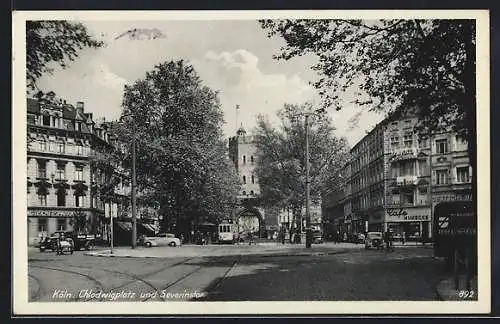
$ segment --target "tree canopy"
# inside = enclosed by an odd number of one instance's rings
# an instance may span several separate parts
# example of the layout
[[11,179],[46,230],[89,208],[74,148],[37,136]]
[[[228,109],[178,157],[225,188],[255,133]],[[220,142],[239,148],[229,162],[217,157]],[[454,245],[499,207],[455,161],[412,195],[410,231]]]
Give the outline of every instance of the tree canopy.
[[[306,173],[305,164],[306,160],[305,151],[305,132],[304,113],[312,111],[310,104],[298,105],[286,104],[277,114],[281,121],[280,127],[273,127],[264,116],[259,116],[255,132],[258,163],[255,171],[259,179],[261,194],[261,203],[268,206],[284,208],[290,207],[295,217],[305,205],[305,177]],[[335,136],[331,119],[324,113],[319,114],[311,114],[309,118],[309,125],[311,201],[318,204],[322,192],[339,181],[339,172],[347,161],[348,153],[348,146],[346,140]]]
[[53,20],[49,21],[26,21],[26,58],[27,80],[28,90],[36,90],[36,81],[45,73],[51,73],[53,69],[51,68],[50,63],[56,63],[64,68],[69,61],[73,61],[78,56],[78,52],[84,48],[98,48],[105,44],[101,41],[97,40],[90,36],[87,29],[82,23],[59,20]]
[[166,216],[166,222],[172,222],[177,224],[206,219],[217,222],[220,218],[229,216],[232,199],[238,190],[238,180],[235,169],[226,157],[226,149],[222,134],[223,114],[216,92],[203,85],[199,77],[192,66],[181,60],[166,62],[158,65],[144,77],[125,87],[120,131],[116,131],[121,142],[130,143],[135,132],[137,152],[137,179],[138,187],[151,193],[160,204],[162,213]]
[[312,54],[317,56],[318,62],[312,68],[319,73],[319,78],[314,84],[322,97],[326,107],[332,106],[339,110],[346,106],[342,101],[342,93],[357,87],[360,91],[355,95],[355,103],[370,109],[397,114],[415,108],[421,121],[420,128],[427,128],[431,131],[439,131],[443,128],[450,128],[468,141],[471,164],[475,165],[476,76],[475,37],[475,20],[403,20],[315,20],[260,20],[261,27],[268,31],[268,37],[279,36],[287,43],[274,58],[288,60],[299,55]]

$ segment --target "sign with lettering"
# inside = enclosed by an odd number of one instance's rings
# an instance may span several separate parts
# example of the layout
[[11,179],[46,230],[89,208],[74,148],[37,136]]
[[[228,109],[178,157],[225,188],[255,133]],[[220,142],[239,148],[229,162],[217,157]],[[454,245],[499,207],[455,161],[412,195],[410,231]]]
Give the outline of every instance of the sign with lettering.
[[425,221],[430,221],[430,208],[416,208],[390,208],[386,209],[386,221],[391,222],[404,222]]
[[30,210],[29,208],[28,212],[28,216],[31,217],[72,217],[75,211],[71,210]]
[[410,159],[416,158],[417,154],[416,150],[409,148],[410,149],[405,149],[396,151],[394,152],[390,159],[392,161],[397,161],[401,160]]

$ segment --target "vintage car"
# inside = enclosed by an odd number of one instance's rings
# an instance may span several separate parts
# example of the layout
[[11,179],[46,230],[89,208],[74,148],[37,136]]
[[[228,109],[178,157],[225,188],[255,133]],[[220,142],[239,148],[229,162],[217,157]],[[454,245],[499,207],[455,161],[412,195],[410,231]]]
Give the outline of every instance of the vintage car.
[[319,244],[323,243],[322,235],[321,231],[313,231],[312,236],[312,240],[313,244]]
[[383,249],[383,236],[381,232],[368,232],[365,239],[365,249],[375,248],[378,249]]
[[75,245],[73,239],[68,236],[61,236],[61,232],[55,232],[50,237],[46,237],[41,240],[39,244],[39,249],[41,253],[48,250],[54,251],[58,251],[58,243],[59,245],[61,253],[68,252],[73,255]]
[[173,247],[180,246],[181,242],[179,238],[176,238],[174,234],[166,233],[160,233],[153,237],[151,237],[145,236],[140,239],[141,243],[142,244],[147,247],[160,246],[169,246]]

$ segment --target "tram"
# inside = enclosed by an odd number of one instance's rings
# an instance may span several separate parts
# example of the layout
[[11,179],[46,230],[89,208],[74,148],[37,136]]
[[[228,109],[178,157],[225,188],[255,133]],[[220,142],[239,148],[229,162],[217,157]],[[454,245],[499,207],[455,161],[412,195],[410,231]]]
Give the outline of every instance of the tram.
[[235,238],[234,231],[234,223],[232,219],[224,219],[219,223],[218,228],[218,243],[221,244],[233,244],[235,240],[233,239]]

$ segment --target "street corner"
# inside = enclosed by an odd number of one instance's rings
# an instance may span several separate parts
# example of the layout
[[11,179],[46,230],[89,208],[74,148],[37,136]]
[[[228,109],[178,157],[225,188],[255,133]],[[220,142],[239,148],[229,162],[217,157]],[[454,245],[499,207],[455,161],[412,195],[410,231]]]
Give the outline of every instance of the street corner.
[[443,301],[478,301],[478,296],[477,292],[478,290],[477,281],[477,277],[472,278],[470,283],[470,287],[467,288],[467,285],[465,276],[460,276],[459,279],[458,289],[456,289],[454,278],[452,277],[441,280],[436,286],[435,289],[439,299]]

